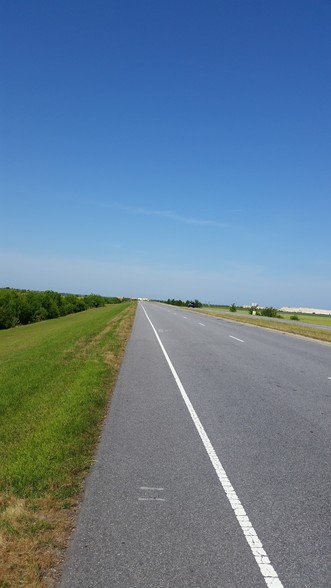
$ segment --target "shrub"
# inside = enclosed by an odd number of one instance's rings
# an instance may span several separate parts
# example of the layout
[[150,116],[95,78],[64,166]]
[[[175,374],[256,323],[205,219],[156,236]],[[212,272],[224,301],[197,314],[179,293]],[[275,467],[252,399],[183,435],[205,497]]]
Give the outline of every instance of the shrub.
[[291,320],[299,321],[299,317],[296,315],[291,315],[290,317],[290,321]]
[[235,312],[237,311],[237,307],[236,307],[235,303],[231,303],[233,304],[229,307],[229,311],[231,312]]
[[277,308],[271,307],[266,307],[260,310],[260,312],[261,316],[264,316],[274,318],[281,318],[279,314],[279,310]]

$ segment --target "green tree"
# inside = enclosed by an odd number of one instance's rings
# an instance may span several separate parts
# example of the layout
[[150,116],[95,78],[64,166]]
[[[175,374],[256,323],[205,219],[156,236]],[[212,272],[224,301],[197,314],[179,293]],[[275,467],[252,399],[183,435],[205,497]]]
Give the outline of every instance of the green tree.
[[60,294],[56,292],[50,291],[45,291],[42,295],[42,305],[46,312],[46,318],[56,318],[60,316],[60,310],[59,306],[62,307],[62,302]]
[[5,329],[14,327],[19,321],[19,309],[18,298],[17,294],[15,290],[5,289],[0,289],[0,329]]
[[83,298],[72,294],[67,294],[63,296],[62,305],[63,310],[63,314],[66,315],[86,310],[87,307],[85,302]]
[[91,295],[84,296],[84,299],[86,306],[90,308],[104,306],[105,304],[105,300],[102,296],[94,294],[89,294]]

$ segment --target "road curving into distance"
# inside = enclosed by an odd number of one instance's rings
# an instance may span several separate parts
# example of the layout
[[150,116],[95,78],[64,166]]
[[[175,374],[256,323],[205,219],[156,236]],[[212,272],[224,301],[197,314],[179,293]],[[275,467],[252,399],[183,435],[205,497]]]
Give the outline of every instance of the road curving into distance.
[[213,588],[327,588],[331,587],[330,560],[330,515],[331,345],[226,321],[159,304],[143,302],[139,304],[134,325],[104,428],[94,467],[88,479],[77,527],[71,543],[60,584],[61,588],[164,588],[168,587]]

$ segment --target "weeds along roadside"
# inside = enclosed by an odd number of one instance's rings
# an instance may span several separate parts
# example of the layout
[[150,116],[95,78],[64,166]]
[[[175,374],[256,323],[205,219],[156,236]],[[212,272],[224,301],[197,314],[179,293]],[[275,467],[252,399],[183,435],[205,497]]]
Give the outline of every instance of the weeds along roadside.
[[56,567],[60,560],[71,530],[84,478],[90,466],[111,390],[115,382],[127,340],[131,331],[136,307],[134,301],[116,305],[112,305],[57,319],[0,332],[0,576],[0,588],[19,586],[52,586],[56,575]]

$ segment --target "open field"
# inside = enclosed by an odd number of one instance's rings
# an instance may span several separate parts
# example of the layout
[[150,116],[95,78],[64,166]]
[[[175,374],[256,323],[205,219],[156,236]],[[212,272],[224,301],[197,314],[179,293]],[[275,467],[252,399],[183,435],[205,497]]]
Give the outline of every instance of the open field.
[[295,314],[299,317],[299,321],[307,323],[320,325],[329,326],[331,327],[331,316],[323,315],[318,315],[299,313],[291,313],[279,312],[280,316],[284,319],[285,319],[289,320],[292,315]]
[[[221,308],[216,307],[214,308],[208,307],[208,309],[193,310],[193,311],[215,316],[227,320],[235,321],[266,328],[268,328],[297,335],[303,336],[331,343],[331,330],[325,330],[304,325],[302,325],[297,320],[290,323],[279,321],[257,316],[252,316],[247,312],[245,317],[238,309],[238,313],[226,312]],[[321,322],[322,325],[327,325],[330,323],[325,322]],[[326,317],[322,320],[324,321],[329,318]]]
[[116,379],[124,349],[131,330],[136,304],[127,302],[86,311],[81,313],[0,332],[0,587],[33,586],[53,586],[52,577],[73,524],[73,515],[78,502],[84,476],[89,469],[112,387]]

